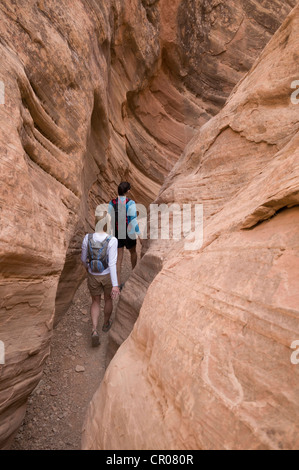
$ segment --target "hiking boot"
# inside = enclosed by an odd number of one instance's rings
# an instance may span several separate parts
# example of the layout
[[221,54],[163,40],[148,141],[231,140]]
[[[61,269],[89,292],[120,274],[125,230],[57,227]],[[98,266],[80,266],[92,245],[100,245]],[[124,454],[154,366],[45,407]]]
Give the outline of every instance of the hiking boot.
[[100,340],[99,335],[97,331],[98,330],[94,330],[92,334],[92,347],[96,347],[100,345]]
[[103,325],[102,330],[105,333],[109,331],[112,325],[112,321],[110,320],[109,320]]

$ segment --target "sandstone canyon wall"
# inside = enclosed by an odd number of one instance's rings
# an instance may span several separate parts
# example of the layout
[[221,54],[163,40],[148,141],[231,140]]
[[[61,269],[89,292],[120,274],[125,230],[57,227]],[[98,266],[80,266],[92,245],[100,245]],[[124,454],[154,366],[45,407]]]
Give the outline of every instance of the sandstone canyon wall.
[[[140,136],[144,136],[144,142],[152,142],[152,135],[158,148],[158,158],[160,162],[164,161],[165,149],[172,152],[171,166],[165,166],[165,171],[169,169],[182,153],[193,134],[221,109],[234,86],[252,66],[255,60],[288,12],[296,5],[296,1],[288,2],[259,2],[243,1],[239,2],[203,1],[165,1],[157,3],[160,15],[161,66],[145,90],[140,92],[134,103],[143,103],[143,107],[135,105],[134,114],[130,102],[131,116],[135,115],[134,125],[140,123],[137,133],[138,143],[134,146],[130,144],[127,155],[131,155],[131,147],[138,149],[140,157],[136,157],[135,161],[141,158],[143,146]],[[136,269],[120,300],[117,317],[110,335],[107,365],[110,361],[118,348],[129,335],[137,318],[149,285],[160,270],[170,246],[168,242],[161,242],[149,251],[144,250],[143,264]],[[155,202],[159,203],[168,202],[192,201],[193,196],[187,183],[185,188],[177,188],[181,196],[173,195],[165,199],[158,198]],[[164,147],[159,134],[168,135],[172,132],[173,139],[166,138]],[[209,188],[207,184],[207,197],[203,199],[206,212],[209,201]],[[186,123],[184,134],[179,130],[178,121]],[[181,144],[175,150],[174,145],[180,135]],[[149,151],[152,159],[156,160],[152,147]],[[128,140],[132,143],[129,126],[128,131]],[[198,185],[194,184],[193,189],[196,195]],[[195,113],[194,103],[199,111]],[[219,180],[215,177],[216,187]],[[223,189],[219,184],[219,193]],[[189,192],[189,199],[184,199]],[[182,167],[186,164],[183,158]]]
[[[236,87],[224,109],[204,126],[189,144],[162,187],[157,202],[181,204],[195,202],[204,204],[204,243],[200,250],[187,252],[184,248],[184,240],[163,246],[161,242],[153,242],[125,289],[127,304],[136,294],[143,267],[148,256],[161,260],[162,268],[148,288],[137,320],[132,333],[118,351],[109,366],[102,384],[90,405],[83,433],[83,449],[298,449],[298,428],[299,366],[291,363],[291,344],[299,338],[299,107],[291,101],[292,82],[298,79],[299,23],[299,6],[297,6],[265,49],[251,71]],[[133,311],[134,320],[139,314]]]
[[[5,105],[0,105],[1,165],[1,261],[0,284],[1,292],[0,337],[6,347],[6,363],[0,369],[0,448],[7,448],[24,415],[27,397],[40,379],[44,362],[48,354],[54,318],[58,321],[70,302],[84,276],[79,259],[81,241],[85,232],[92,228],[94,208],[98,203],[109,201],[121,179],[131,179],[136,201],[148,204],[155,199],[166,176],[176,163],[185,147],[200,127],[220,110],[233,87],[249,68],[296,2],[277,0],[270,2],[208,2],[204,0],[188,1],[113,0],[102,2],[95,0],[4,0],[0,6],[0,80],[5,84]],[[158,257],[148,254],[149,269],[145,282],[147,286],[162,267]]]
[[[134,91],[145,78],[143,73],[154,65],[159,51],[156,30],[147,26],[147,19],[142,5],[136,2],[134,19],[145,32],[135,41],[136,53],[128,64],[132,76],[122,80],[122,87],[116,87],[112,65],[113,41],[135,28],[125,24],[122,31],[120,25],[124,15],[122,2],[70,1],[21,1],[1,2],[1,80],[5,86],[5,105],[1,105],[1,300],[0,339],[5,343],[6,363],[1,367],[0,404],[0,447],[7,447],[23,417],[28,396],[40,378],[44,361],[48,354],[57,294],[57,311],[58,317],[67,306],[84,276],[79,259],[80,246],[83,235],[92,226],[95,204],[109,200],[114,193],[120,180],[130,175],[133,185],[136,178],[136,194],[145,185],[148,189],[142,201],[156,196],[158,186],[138,170],[126,156],[126,140],[122,129],[118,129],[117,124],[128,91]],[[122,48],[123,54],[130,45],[129,39]]]

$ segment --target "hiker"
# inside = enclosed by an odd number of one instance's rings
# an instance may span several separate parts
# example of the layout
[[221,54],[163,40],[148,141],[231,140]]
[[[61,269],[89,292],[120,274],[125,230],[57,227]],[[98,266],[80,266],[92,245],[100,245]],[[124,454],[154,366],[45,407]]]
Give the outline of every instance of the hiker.
[[[114,235],[118,240],[118,250],[117,271],[119,282],[121,278],[121,269],[125,247],[130,251],[132,269],[134,269],[137,263],[137,253],[136,249],[137,243],[137,238],[138,236],[142,245],[141,233],[137,221],[137,214],[135,200],[130,199],[131,191],[131,185],[127,182],[121,182],[118,188],[118,198],[114,199],[109,203],[108,212],[111,216],[112,222],[112,227]],[[120,284],[120,290],[122,290],[124,283]]]
[[92,299],[91,311],[92,325],[92,347],[100,345],[98,326],[101,304],[101,297],[104,293],[104,323],[102,329],[103,332],[108,332],[112,324],[110,319],[113,308],[113,304],[112,300],[118,297],[120,290],[118,286],[117,269],[117,249],[118,243],[116,238],[108,235],[111,231],[111,219],[110,215],[102,211],[102,207],[98,206],[95,213],[95,233],[86,235],[83,241],[81,259],[87,271],[87,280],[88,286]]

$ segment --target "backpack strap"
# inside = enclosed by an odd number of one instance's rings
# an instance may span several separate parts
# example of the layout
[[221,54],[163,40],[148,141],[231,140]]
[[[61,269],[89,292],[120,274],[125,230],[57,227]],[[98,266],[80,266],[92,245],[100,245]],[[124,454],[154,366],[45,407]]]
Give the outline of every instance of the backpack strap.
[[111,201],[113,206],[114,212],[112,219],[112,229],[115,235],[118,231],[118,198],[116,198]]
[[109,245],[110,242],[112,238],[112,236],[108,236],[103,242],[103,247],[107,245]]
[[98,258],[96,259],[100,260],[103,251],[106,250],[105,262],[104,259],[102,262],[105,268],[105,270],[108,266],[108,245],[110,241],[112,238],[112,236],[108,236],[103,242],[101,242],[102,247],[99,249],[98,254]]

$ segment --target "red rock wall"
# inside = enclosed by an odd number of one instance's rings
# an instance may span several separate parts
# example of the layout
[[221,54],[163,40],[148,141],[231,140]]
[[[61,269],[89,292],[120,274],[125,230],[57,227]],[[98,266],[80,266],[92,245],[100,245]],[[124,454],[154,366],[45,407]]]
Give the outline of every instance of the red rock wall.
[[[241,3],[240,7],[228,11],[225,3],[218,2],[212,9],[207,2],[155,2],[136,0],[99,2],[95,0],[5,1],[1,3],[0,79],[5,85],[5,105],[0,105],[1,125],[1,241],[0,250],[1,262],[0,285],[1,293],[0,338],[6,345],[6,366],[0,368],[0,447],[7,447],[23,417],[28,396],[40,378],[44,361],[48,354],[55,312],[57,321],[66,309],[84,276],[79,259],[81,241],[84,233],[92,227],[94,209],[97,203],[109,200],[121,179],[130,179],[136,200],[147,204],[156,198],[164,178],[176,163],[182,151],[201,125],[219,111],[232,88],[248,69],[295,2],[276,1],[266,5],[257,5],[253,1]],[[222,84],[215,78],[219,72]]]
[[[233,88],[250,68],[291,8],[297,2],[263,2],[259,3],[250,1],[234,2],[191,0],[177,1],[164,0],[153,4],[155,22],[159,17],[160,50],[160,65],[146,87],[137,93],[130,93],[126,107],[131,118],[127,125],[126,135],[128,140],[127,151],[129,158],[133,159],[138,167],[160,185],[164,182],[162,175],[169,172],[199,128],[203,125],[221,109]],[[144,264],[131,279],[132,286],[123,293],[118,310],[117,320],[110,335],[108,357],[108,363],[133,327],[149,285],[159,270],[152,267],[161,267],[168,244],[161,243],[144,258]],[[177,189],[171,188],[171,195],[165,202],[193,200],[188,181],[184,187]],[[210,204],[209,195],[210,187],[206,185],[205,212]],[[222,183],[215,177],[214,183],[222,194]],[[185,159],[178,171],[185,172]],[[193,192],[197,194],[197,182],[193,186]],[[160,197],[156,202],[164,202]],[[151,154],[151,161],[146,157]]]
[[[186,252],[183,240],[163,247],[160,242],[152,243],[143,263],[150,257],[162,260],[164,266],[148,288],[133,331],[111,361],[102,384],[91,402],[83,432],[83,449],[162,449],[298,449],[298,387],[299,367],[291,363],[291,344],[299,338],[299,185],[298,146],[299,138],[298,105],[291,102],[292,84],[298,74],[297,53],[299,45],[299,6],[297,6],[271,41],[251,71],[237,86],[223,110],[205,125],[191,142],[165,182],[158,198],[158,202],[173,203],[195,202],[204,204],[204,244],[200,250]],[[126,299],[134,296],[134,288],[142,271],[142,262],[125,290]]]

